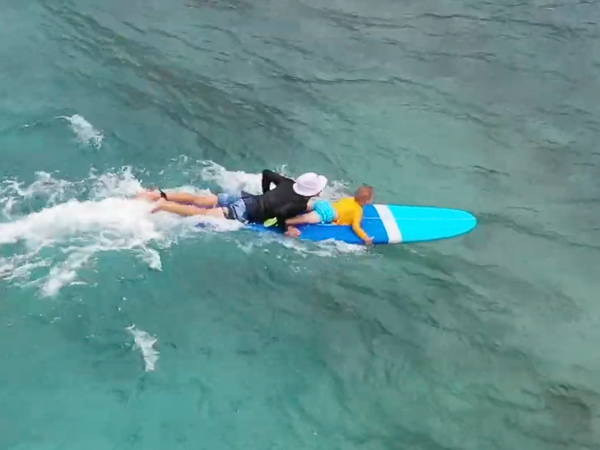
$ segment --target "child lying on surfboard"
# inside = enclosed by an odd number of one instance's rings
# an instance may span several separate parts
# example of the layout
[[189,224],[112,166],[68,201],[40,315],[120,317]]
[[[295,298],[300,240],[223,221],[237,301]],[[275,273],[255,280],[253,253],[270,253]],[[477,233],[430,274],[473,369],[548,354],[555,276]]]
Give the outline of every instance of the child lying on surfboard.
[[343,198],[333,203],[327,200],[318,200],[312,206],[308,205],[308,213],[286,220],[286,225],[291,226],[307,224],[332,223],[336,225],[350,225],[355,233],[368,245],[373,244],[373,238],[368,236],[362,228],[361,223],[363,215],[363,206],[373,203],[374,191],[371,186],[363,185],[356,192],[354,197],[349,197]]

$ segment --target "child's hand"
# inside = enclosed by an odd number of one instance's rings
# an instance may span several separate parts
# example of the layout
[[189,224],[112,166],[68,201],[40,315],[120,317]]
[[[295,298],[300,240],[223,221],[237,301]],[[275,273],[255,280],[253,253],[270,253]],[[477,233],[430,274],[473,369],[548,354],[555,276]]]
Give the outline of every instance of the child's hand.
[[368,237],[364,240],[365,244],[365,245],[369,246],[373,245],[373,239],[375,238],[371,237]]

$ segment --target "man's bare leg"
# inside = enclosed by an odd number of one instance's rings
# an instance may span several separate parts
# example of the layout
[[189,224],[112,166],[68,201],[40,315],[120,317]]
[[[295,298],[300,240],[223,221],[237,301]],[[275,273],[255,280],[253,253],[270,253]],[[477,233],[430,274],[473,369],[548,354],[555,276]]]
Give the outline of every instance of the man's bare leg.
[[[206,208],[211,208],[217,206],[218,202],[218,197],[213,194],[209,194],[201,196],[191,194],[183,192],[175,192],[167,194],[168,201],[179,203],[187,203]],[[148,192],[137,193],[136,198],[152,201],[157,201],[161,198],[160,191],[146,191]]]
[[156,208],[152,212],[163,211],[185,216],[205,215],[221,219],[227,219],[222,208],[209,208],[209,209],[197,207],[192,205],[183,205],[179,203],[161,200],[157,202]]

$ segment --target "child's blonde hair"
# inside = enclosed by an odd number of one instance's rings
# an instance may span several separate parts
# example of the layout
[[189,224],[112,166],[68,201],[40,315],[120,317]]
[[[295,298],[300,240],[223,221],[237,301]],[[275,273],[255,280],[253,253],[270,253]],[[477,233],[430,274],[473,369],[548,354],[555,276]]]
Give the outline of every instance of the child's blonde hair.
[[374,194],[374,188],[368,185],[363,185],[357,189],[355,195],[355,199],[359,204],[363,205],[368,203],[373,200]]

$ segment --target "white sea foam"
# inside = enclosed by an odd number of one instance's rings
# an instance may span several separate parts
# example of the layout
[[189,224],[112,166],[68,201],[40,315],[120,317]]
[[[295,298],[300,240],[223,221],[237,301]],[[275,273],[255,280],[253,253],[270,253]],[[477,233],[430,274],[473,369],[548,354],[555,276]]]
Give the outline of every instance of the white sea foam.
[[35,181],[27,186],[23,183],[13,179],[5,180],[2,184],[3,186],[0,190],[0,194],[5,195],[12,194],[19,197],[29,198],[33,196],[40,195],[47,196],[50,202],[64,194],[66,189],[73,185],[68,181],[54,178],[51,174],[43,171],[35,172]]
[[50,296],[56,295],[60,291],[63,286],[73,283],[77,275],[77,270],[86,264],[93,255],[98,249],[92,245],[81,250],[75,252],[70,255],[65,262],[57,266],[51,268],[47,281],[44,284],[42,290],[43,295]]
[[[9,222],[0,223],[0,246],[17,244],[17,252],[10,256],[0,257],[0,278],[13,280],[22,279],[27,280],[35,269],[51,268],[37,271],[42,294],[55,295],[65,286],[74,282],[80,269],[90,264],[99,252],[117,251],[137,249],[142,259],[153,268],[161,268],[160,258],[157,252],[147,246],[154,242],[161,246],[169,244],[169,222],[151,214],[152,204],[124,197],[138,191],[140,185],[127,168],[117,173],[109,173],[91,177],[93,187],[90,200],[80,201],[72,199],[58,203],[64,196],[77,194],[77,188],[88,188],[81,183],[74,183],[64,180],[58,180],[47,174],[39,173],[35,182],[28,186],[14,180],[8,180],[0,190],[0,197],[5,209],[12,205],[7,217]],[[27,202],[30,197],[45,199],[46,208],[14,218],[10,213]],[[48,273],[40,279],[44,272]]]
[[105,238],[111,233],[134,237],[142,240],[146,240],[157,237],[153,222],[149,220],[150,204],[139,201],[112,198],[98,201],[83,201],[71,200],[39,211],[12,222],[0,224],[0,244],[8,244],[23,241],[34,246],[40,246],[60,239],[66,236],[79,235],[87,233],[96,234],[100,233],[100,238]]
[[136,349],[140,349],[142,353],[145,365],[145,371],[154,371],[157,362],[159,358],[159,351],[153,346],[158,342],[157,338],[152,336],[145,331],[136,328],[135,323],[125,329],[133,335]]
[[346,254],[361,254],[366,252],[368,248],[363,245],[358,245],[348,244],[343,242],[331,240],[316,242],[308,242],[297,239],[288,238],[280,235],[276,238],[269,238],[265,237],[260,241],[263,243],[271,242],[275,239],[282,245],[287,248],[293,250],[297,253],[305,257],[309,255],[323,257],[334,257]]
[[71,190],[75,187],[73,183],[68,181],[55,178],[50,174],[46,172],[41,171],[35,173],[35,179],[32,183],[28,185],[15,179],[8,179],[3,181],[0,185],[0,205],[2,205],[2,212],[5,217],[10,219],[21,204],[26,204],[31,201],[37,199],[44,199],[47,205],[52,205],[67,198]]
[[153,249],[143,248],[141,251],[140,255],[143,261],[145,261],[152,270],[162,271],[162,262],[159,254],[157,250]]
[[202,178],[206,181],[212,181],[219,185],[222,190],[227,193],[237,193],[243,190],[252,194],[260,194],[262,191],[261,185],[262,175],[259,173],[249,173],[242,171],[229,171],[223,167],[211,161],[207,161],[202,171]]
[[[46,295],[53,295],[76,278],[77,271],[88,263],[93,256],[100,252],[140,248],[144,249],[149,242],[163,237],[157,227],[150,214],[151,205],[140,201],[115,198],[110,198],[97,201],[88,201],[82,202],[73,200],[43,209],[12,222],[0,224],[0,245],[23,243],[30,251],[23,262],[27,264],[35,263],[40,264],[41,250],[48,247],[59,247],[66,257],[65,261],[55,260],[41,291]],[[4,261],[0,260],[0,264],[15,263],[14,257],[12,261]],[[27,275],[28,271],[23,271],[21,266],[21,275]],[[155,260],[151,265],[158,266]]]
[[104,137],[102,132],[94,128],[92,124],[87,121],[84,117],[78,114],[71,116],[63,116],[59,117],[68,121],[71,129],[75,134],[78,140],[82,143],[87,144],[99,149],[101,147]]
[[90,178],[93,184],[90,195],[93,199],[102,199],[116,197],[123,197],[130,198],[143,189],[139,180],[134,176],[132,168],[128,166],[117,172],[110,172],[99,174],[92,172]]

